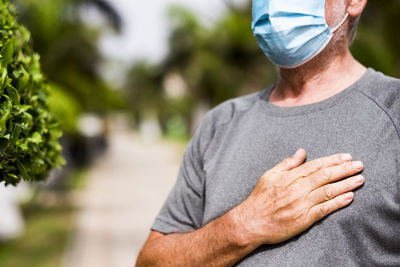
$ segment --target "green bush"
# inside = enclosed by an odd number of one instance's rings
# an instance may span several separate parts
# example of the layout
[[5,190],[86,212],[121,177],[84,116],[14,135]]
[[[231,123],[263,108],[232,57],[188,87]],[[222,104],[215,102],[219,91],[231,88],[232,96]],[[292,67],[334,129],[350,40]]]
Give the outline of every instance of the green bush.
[[39,55],[33,52],[29,44],[30,34],[28,30],[17,22],[15,8],[6,0],[0,0],[0,131],[0,182],[15,185],[22,180],[39,181],[45,179],[50,169],[63,164],[63,159],[61,155],[61,147],[57,139],[62,135],[58,123],[50,114],[47,102],[49,87],[46,83],[41,71],[39,61]]
[[77,126],[78,118],[82,111],[82,108],[79,103],[72,95],[68,94],[68,91],[58,85],[53,83],[49,83],[50,87],[50,93],[48,99],[48,104],[51,112],[60,122],[60,126],[65,135],[77,135],[78,131]]

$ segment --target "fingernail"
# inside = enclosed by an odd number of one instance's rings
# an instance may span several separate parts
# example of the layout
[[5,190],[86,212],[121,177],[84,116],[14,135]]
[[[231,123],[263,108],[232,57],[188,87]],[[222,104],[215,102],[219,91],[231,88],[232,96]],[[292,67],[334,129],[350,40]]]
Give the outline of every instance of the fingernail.
[[363,163],[360,161],[357,161],[353,162],[353,167],[356,169],[361,169],[363,167]]
[[351,161],[352,159],[352,158],[351,154],[342,154],[342,159],[345,161]]
[[355,182],[359,184],[362,184],[364,181],[365,180],[363,176],[361,175],[359,175],[355,177]]
[[353,199],[354,195],[354,193],[353,192],[349,192],[345,194],[344,193],[344,197],[346,201],[351,201]]

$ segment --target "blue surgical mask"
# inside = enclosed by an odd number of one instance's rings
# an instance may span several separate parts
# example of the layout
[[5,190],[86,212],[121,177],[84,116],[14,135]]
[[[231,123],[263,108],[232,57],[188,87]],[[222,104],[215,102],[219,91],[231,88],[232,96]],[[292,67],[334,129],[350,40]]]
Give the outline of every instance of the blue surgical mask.
[[327,25],[325,15],[325,0],[253,0],[253,14],[252,29],[260,47],[272,62],[282,68],[294,68],[304,64],[312,59],[320,53],[328,44],[332,38],[334,32],[346,21],[348,13],[336,27],[332,29]]

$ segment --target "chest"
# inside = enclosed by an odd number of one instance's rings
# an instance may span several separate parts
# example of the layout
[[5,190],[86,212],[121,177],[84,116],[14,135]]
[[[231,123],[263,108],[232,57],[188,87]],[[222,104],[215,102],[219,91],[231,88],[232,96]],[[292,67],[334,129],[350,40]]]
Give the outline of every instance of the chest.
[[[268,122],[261,119],[256,122],[243,123],[239,131],[237,127],[229,128],[217,135],[207,154],[208,158],[205,162],[204,169],[206,174],[205,189],[205,210],[203,220],[204,224],[222,215],[242,202],[251,192],[262,174],[285,158],[290,156],[299,148],[304,148],[307,152],[307,161],[338,153],[351,153],[354,160],[361,160],[364,164],[363,174],[366,180],[365,185],[355,192],[355,199],[350,206],[333,214],[313,227],[301,236],[299,240],[320,240],[325,246],[334,245],[335,240],[346,238],[354,239],[361,238],[364,242],[378,233],[386,238],[386,242],[396,242],[400,237],[400,229],[394,232],[393,225],[400,225],[400,161],[400,144],[398,135],[390,120],[383,116],[372,114],[370,119],[376,123],[355,117],[341,120],[329,120],[317,122],[313,120],[285,120],[270,122],[267,128],[263,125]],[[279,252],[302,243],[300,241],[280,248]],[[263,253],[271,253],[270,249]]]

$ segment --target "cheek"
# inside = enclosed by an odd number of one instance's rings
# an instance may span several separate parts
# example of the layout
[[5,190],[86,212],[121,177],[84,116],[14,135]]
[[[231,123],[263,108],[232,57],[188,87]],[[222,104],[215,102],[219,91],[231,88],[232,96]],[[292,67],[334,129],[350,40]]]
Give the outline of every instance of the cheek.
[[325,3],[325,16],[327,25],[331,28],[333,28],[337,26],[345,16],[346,12],[347,1],[345,0],[326,0]]
[[327,23],[329,27],[333,27],[335,6],[334,5],[335,1],[338,1],[336,0],[326,0],[325,3],[325,13],[326,23]]

